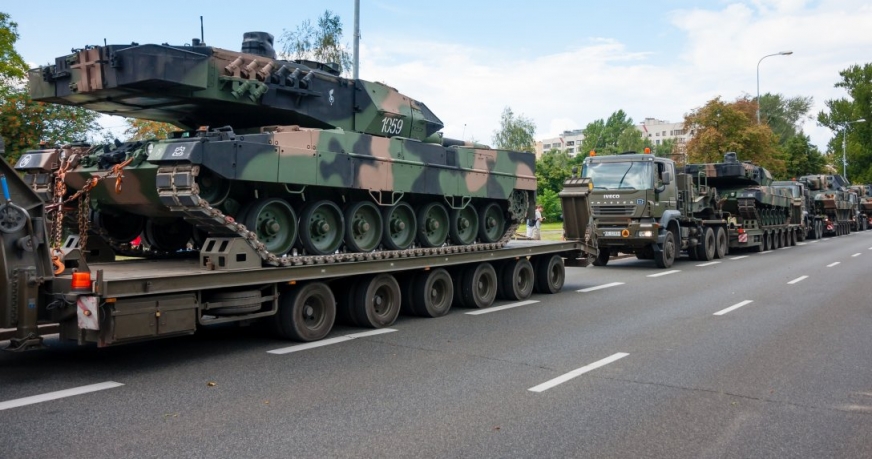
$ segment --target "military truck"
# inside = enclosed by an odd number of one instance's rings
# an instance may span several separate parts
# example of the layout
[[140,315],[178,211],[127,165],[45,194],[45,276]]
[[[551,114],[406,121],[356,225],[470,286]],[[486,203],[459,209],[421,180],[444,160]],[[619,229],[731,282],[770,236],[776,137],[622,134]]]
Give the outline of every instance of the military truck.
[[[496,242],[401,251],[383,250],[366,255],[347,253],[302,257],[290,265],[264,266],[256,250],[241,237],[209,237],[201,250],[180,251],[175,258],[143,259],[110,259],[80,248],[79,235],[71,234],[60,249],[52,248],[45,201],[4,160],[0,159],[0,341],[10,340],[7,350],[20,351],[42,348],[45,334],[59,333],[60,340],[105,346],[190,334],[202,327],[217,324],[265,321],[279,336],[299,341],[315,341],[328,335],[337,319],[362,327],[379,328],[392,324],[401,310],[415,315],[434,317],[445,315],[451,306],[489,307],[497,297],[517,300],[529,297],[532,292],[557,293],[565,280],[564,265],[586,266],[597,250],[591,241],[545,242],[500,240]],[[567,214],[590,215],[589,204],[584,193],[577,193]],[[576,226],[585,233],[587,220]]]
[[857,201],[856,222],[854,226],[854,231],[865,231],[872,227],[872,185],[851,185],[850,190],[857,196]]
[[825,236],[839,236],[850,233],[855,221],[857,204],[856,197],[848,191],[849,184],[845,178],[838,174],[828,175],[804,175],[798,179],[807,183],[813,205],[810,211],[810,221],[814,222],[809,234],[810,238],[819,239]]

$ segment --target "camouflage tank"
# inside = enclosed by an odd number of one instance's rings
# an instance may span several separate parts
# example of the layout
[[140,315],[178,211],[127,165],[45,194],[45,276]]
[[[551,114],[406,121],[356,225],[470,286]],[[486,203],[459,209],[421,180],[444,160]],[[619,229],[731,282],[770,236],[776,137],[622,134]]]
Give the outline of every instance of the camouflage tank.
[[91,223],[103,238],[118,244],[140,235],[157,252],[173,252],[191,243],[198,246],[208,236],[244,236],[271,265],[285,255],[318,255],[459,245],[490,244],[506,239],[519,223],[533,213],[536,184],[533,153],[491,149],[483,145],[444,138],[439,131],[444,125],[425,105],[384,84],[343,78],[332,65],[306,61],[277,60],[269,33],[246,32],[241,53],[208,46],[197,40],[184,46],[130,44],[87,47],[57,59],[55,64],[29,72],[33,100],[85,107],[108,114],[172,123],[182,129],[170,139],[130,142],[98,147],[79,145],[28,152],[15,167],[26,172],[30,185],[48,201],[68,201],[74,191],[84,194],[85,207],[95,210]]
[[722,211],[729,212],[734,223],[741,224],[744,219],[761,221],[762,226],[777,225],[789,222],[791,218],[791,198],[786,191],[770,186],[773,181],[769,171],[748,161],[740,162],[734,152],[725,153],[724,163],[692,164],[685,166],[685,173],[691,176],[696,186],[707,188],[711,187],[716,188],[720,198],[719,206]]
[[810,220],[809,209],[813,207],[813,201],[810,196],[805,182],[794,180],[790,181],[772,181],[771,187],[784,190],[792,200],[790,222],[797,222],[800,226],[800,230],[798,234],[800,241],[804,241],[812,227],[812,223]]
[[831,175],[808,175],[800,177],[800,181],[806,182],[813,201],[813,212],[822,227],[815,230],[818,238],[826,234],[838,236],[849,233],[855,217],[857,198],[846,188],[851,184],[841,175],[835,174]]

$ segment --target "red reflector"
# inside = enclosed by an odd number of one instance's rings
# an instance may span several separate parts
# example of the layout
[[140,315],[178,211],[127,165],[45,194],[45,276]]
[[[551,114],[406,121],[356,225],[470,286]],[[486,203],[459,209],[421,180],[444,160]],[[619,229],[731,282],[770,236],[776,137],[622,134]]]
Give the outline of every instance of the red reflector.
[[745,232],[743,228],[739,228],[738,230],[738,234],[744,234]]
[[71,286],[73,290],[91,290],[91,286],[90,271],[86,272],[74,272],[72,275],[72,282]]

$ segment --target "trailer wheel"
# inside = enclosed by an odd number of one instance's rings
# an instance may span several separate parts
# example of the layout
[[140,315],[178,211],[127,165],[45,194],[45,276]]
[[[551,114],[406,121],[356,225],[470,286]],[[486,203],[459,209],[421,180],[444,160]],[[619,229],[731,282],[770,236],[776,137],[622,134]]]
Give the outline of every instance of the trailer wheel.
[[506,262],[499,281],[498,293],[501,298],[509,300],[522,300],[528,298],[532,293],[535,281],[535,276],[532,264],[525,257],[517,260],[510,260]]
[[781,247],[788,247],[790,244],[788,230],[781,230]]
[[449,271],[451,275],[453,283],[453,300],[452,305],[456,307],[467,307],[462,294],[462,287],[466,273],[471,268],[468,266],[460,266],[453,268]]
[[655,252],[654,257],[655,263],[658,268],[669,268],[674,264],[676,250],[675,239],[672,231],[667,231],[665,237],[662,248],[659,252]]
[[463,306],[474,308],[485,308],[491,306],[496,298],[498,281],[494,267],[489,263],[485,262],[466,269],[459,286],[460,294]]
[[355,304],[355,296],[358,280],[352,277],[339,280],[338,282],[333,282],[331,286],[334,296],[337,301],[336,312],[336,320],[346,325],[361,326],[357,322],[354,312]]
[[728,244],[726,232],[723,227],[718,227],[715,231],[716,247],[715,258],[719,259],[723,259],[727,253],[727,248]]
[[446,315],[450,310],[454,293],[453,283],[450,274],[444,269],[441,268],[418,273],[409,280],[402,299],[403,305],[414,314],[423,317],[438,317]]
[[705,228],[702,242],[696,246],[696,251],[697,259],[704,261],[710,261],[714,258],[716,249],[716,241],[713,229],[710,227]]
[[281,295],[278,314],[274,315],[275,327],[282,337],[305,342],[315,341],[323,338],[330,332],[335,321],[336,313],[335,297],[329,287],[321,282],[312,282]]
[[594,266],[607,266],[610,256],[610,250],[607,248],[600,248],[598,253],[593,263]]
[[395,278],[389,274],[379,274],[361,279],[357,286],[355,296],[355,303],[352,311],[359,326],[374,328],[380,328],[388,326],[394,323],[399,315],[401,304],[401,293],[399,285]]
[[553,294],[559,292],[562,288],[565,281],[565,268],[563,258],[559,255],[555,254],[550,256],[543,256],[537,257],[534,269],[535,270],[534,289],[537,293],[548,294]]

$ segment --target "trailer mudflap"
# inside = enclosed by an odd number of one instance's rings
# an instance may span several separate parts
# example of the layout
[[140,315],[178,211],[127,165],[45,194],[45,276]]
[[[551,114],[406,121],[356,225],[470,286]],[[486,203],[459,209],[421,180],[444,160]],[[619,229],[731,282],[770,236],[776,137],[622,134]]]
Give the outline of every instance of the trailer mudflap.
[[99,333],[98,345],[101,347],[124,342],[174,335],[194,334],[197,326],[197,315],[198,301],[195,293],[175,294],[133,298],[120,298],[114,303],[106,303],[103,309],[105,316],[102,322],[104,326]]

